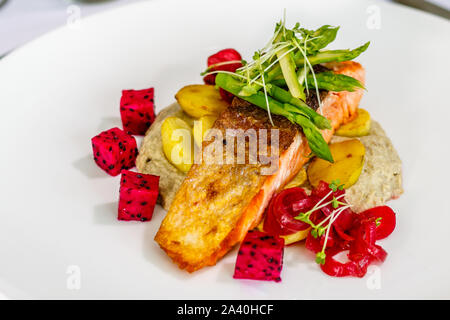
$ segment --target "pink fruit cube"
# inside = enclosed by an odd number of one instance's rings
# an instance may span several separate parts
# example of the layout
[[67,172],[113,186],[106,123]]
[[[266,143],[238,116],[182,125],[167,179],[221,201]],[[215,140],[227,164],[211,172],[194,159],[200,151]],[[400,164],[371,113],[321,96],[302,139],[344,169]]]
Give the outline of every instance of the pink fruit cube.
[[135,166],[136,157],[138,153],[136,141],[134,137],[127,134],[119,128],[113,128],[99,134],[91,139],[93,150],[94,159],[98,166],[111,175],[114,176],[118,175],[122,169],[128,169]]
[[120,112],[124,131],[129,134],[138,135],[144,135],[153,122],[155,117],[154,106],[154,88],[148,88],[150,89],[138,90],[123,90],[120,105]]
[[248,232],[239,249],[233,278],[238,279],[247,279],[271,281],[279,282],[283,263],[284,243],[284,239],[279,237],[270,235],[264,232],[254,230]]
[[121,178],[120,193],[118,216],[118,220],[138,220],[143,222],[151,220],[159,191],[159,177],[157,176],[133,172],[123,169]]

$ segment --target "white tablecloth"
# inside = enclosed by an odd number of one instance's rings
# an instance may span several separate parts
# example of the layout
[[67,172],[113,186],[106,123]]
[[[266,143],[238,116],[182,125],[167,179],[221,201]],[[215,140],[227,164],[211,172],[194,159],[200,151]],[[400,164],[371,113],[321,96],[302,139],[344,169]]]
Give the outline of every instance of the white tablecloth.
[[72,12],[71,6],[77,6],[80,11],[81,17],[83,17],[118,6],[122,6],[131,3],[144,0],[117,0],[101,1],[89,3],[72,0],[7,0],[6,4],[0,8],[0,56],[7,52],[53,29],[65,24],[70,20]]
[[[70,16],[69,10],[70,6],[76,6],[80,9],[81,17],[83,17],[115,7],[139,1],[152,1],[150,0],[106,0],[90,3],[82,2],[74,0],[7,0],[6,4],[0,8],[0,57],[11,50],[55,28],[66,24]],[[450,10],[450,0],[427,0],[444,7]],[[381,1],[390,1],[388,0],[378,0]]]

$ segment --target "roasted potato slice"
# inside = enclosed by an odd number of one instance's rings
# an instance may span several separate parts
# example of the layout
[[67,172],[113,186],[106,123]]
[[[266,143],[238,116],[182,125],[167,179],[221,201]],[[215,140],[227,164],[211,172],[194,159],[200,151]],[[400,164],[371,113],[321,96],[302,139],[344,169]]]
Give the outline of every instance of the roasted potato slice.
[[200,119],[194,121],[193,131],[194,139],[195,143],[200,147],[202,146],[202,142],[208,130],[212,128],[217,117],[216,116],[212,116],[206,115],[208,116],[203,116],[199,118]]
[[192,128],[183,120],[177,117],[167,117],[161,125],[161,133],[163,150],[166,157],[169,161],[171,163],[182,172],[188,172],[192,164],[194,159]]
[[307,176],[306,171],[303,167],[298,173],[289,183],[285,185],[284,189],[286,189],[296,187],[300,187],[304,185],[307,180]]
[[321,180],[330,183],[335,180],[339,180],[340,184],[344,184],[344,188],[348,188],[354,184],[358,179],[361,173],[364,163],[365,147],[358,139],[353,139],[337,143],[330,144],[330,150],[335,162],[331,163],[323,159],[315,158],[308,167],[307,173],[309,182],[313,187],[317,187],[317,186]]
[[302,230],[297,232],[293,234],[287,235],[281,235],[280,237],[284,238],[285,242],[285,245],[293,244],[293,243],[301,241],[305,239],[306,239],[311,228],[307,228],[309,229]]
[[368,135],[371,127],[371,118],[369,112],[364,109],[359,108],[357,112],[357,116],[355,119],[348,123],[339,127],[335,134],[339,136],[350,137],[358,137]]
[[195,118],[199,118],[203,116],[210,115],[217,116],[230,105],[224,100],[223,100],[218,90],[213,85],[188,85],[179,90],[175,97],[183,110],[189,115]]
[[[288,235],[281,235],[280,237],[284,238],[285,242],[285,245],[293,244],[293,243],[301,241],[305,239],[306,239],[311,228],[307,228],[309,229],[302,230],[292,234]],[[264,219],[263,219],[256,229],[260,231],[264,232],[263,226],[264,224]]]

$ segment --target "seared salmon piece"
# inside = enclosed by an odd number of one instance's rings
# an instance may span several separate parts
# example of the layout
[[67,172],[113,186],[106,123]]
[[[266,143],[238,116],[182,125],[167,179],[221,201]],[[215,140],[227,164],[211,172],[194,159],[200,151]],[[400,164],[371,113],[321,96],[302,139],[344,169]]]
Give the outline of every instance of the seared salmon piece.
[[[155,237],[160,246],[180,268],[192,272],[206,266],[213,265],[235,245],[242,241],[248,231],[258,225],[262,218],[265,209],[272,196],[294,177],[309,159],[310,149],[300,127],[283,117],[272,115],[274,126],[270,123],[267,112],[236,97],[231,106],[221,114],[214,124],[214,128],[221,131],[224,137],[226,129],[254,129],[258,136],[261,129],[271,130],[278,129],[279,135],[277,146],[268,138],[267,150],[257,150],[264,153],[275,147],[279,156],[277,169],[270,175],[263,174],[263,170],[267,168],[268,164],[259,160],[252,164],[247,158],[245,163],[213,163],[206,161],[192,166],[176,195],[174,200]],[[341,125],[352,120],[355,116],[363,91],[359,89],[353,92],[328,92],[322,95],[322,106],[317,111],[331,120],[332,130],[322,130],[323,139],[329,142],[335,130]],[[359,63],[350,61],[336,64],[325,65],[335,72],[352,76],[364,84],[364,70]],[[227,148],[223,147],[223,158],[227,158]],[[203,149],[213,142],[203,141]],[[246,155],[248,156],[248,144],[246,144]],[[228,140],[224,141],[225,146]]]

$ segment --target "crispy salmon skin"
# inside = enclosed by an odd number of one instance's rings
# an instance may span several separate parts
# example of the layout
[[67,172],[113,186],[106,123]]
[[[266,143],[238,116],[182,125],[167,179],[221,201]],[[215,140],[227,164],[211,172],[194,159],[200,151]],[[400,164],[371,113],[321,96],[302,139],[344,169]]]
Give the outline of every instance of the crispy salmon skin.
[[[228,129],[253,129],[257,132],[262,129],[278,129],[279,135],[277,146],[277,169],[270,175],[261,174],[267,164],[262,162],[240,164],[236,163],[226,164],[203,162],[192,166],[176,195],[172,204],[155,237],[156,241],[180,268],[192,272],[206,266],[213,265],[235,245],[243,239],[248,231],[259,223],[266,207],[273,194],[294,176],[309,159],[310,149],[300,127],[279,116],[272,116],[274,126],[270,123],[267,112],[236,97],[231,107],[224,111],[215,123],[214,128],[223,132]],[[322,101],[322,107],[316,110],[331,120],[332,129],[322,131],[323,138],[329,143],[335,129],[353,119],[363,93],[361,89],[351,92],[327,92]],[[352,76],[364,84],[364,70],[359,63],[350,61],[325,65],[335,72]],[[269,139],[268,148],[274,147],[274,143]],[[227,154],[227,148],[224,148],[224,158]],[[205,147],[209,142],[203,142]]]

